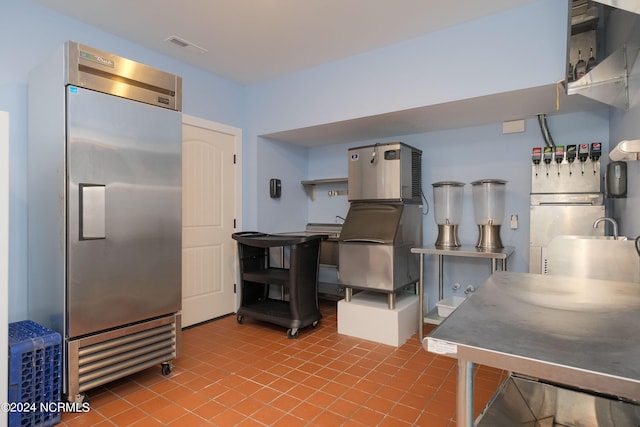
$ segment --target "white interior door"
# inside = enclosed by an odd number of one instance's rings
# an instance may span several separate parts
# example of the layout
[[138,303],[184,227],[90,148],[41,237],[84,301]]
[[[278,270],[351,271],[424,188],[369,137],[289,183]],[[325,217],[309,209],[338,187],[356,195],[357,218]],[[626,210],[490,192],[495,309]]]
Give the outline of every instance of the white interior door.
[[182,326],[188,326],[234,312],[236,305],[234,290],[237,268],[237,255],[236,242],[230,237],[238,224],[240,190],[239,173],[239,149],[241,141],[240,130],[199,119],[183,116],[183,199]]

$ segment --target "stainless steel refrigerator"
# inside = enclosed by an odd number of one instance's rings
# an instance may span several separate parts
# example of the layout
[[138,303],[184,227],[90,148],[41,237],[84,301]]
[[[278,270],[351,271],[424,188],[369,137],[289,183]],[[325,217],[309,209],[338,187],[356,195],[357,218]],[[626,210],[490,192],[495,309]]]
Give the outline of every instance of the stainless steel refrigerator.
[[28,258],[29,262],[28,295],[29,315],[31,319],[60,333],[64,341],[64,392],[71,401],[82,400],[84,391],[157,364],[167,375],[180,347],[181,271],[181,77],[74,42],[68,42],[29,74],[28,85],[29,133]]

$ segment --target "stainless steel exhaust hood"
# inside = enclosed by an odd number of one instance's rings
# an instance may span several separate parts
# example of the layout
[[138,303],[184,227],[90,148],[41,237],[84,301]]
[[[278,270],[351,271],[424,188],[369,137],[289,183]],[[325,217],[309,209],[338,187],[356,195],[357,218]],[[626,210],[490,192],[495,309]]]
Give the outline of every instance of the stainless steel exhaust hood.
[[599,3],[615,7],[611,11],[605,31],[607,37],[612,39],[614,28],[621,42],[615,43],[605,52],[606,57],[589,72],[578,80],[567,84],[567,95],[578,94],[627,111],[639,102],[637,94],[640,93],[640,63],[639,59],[640,45],[640,3],[635,0],[595,0]]

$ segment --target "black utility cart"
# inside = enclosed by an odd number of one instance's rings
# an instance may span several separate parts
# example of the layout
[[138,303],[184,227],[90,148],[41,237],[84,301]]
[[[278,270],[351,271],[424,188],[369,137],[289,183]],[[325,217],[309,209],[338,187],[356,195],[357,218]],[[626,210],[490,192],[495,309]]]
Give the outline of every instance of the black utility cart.
[[[317,325],[321,318],[317,294],[320,243],[327,235],[294,236],[288,235],[274,235],[257,232],[239,232],[232,234],[232,238],[238,242],[238,248],[241,279],[241,305],[237,314],[237,321],[242,324],[245,316],[285,327],[289,338],[297,338],[300,328]],[[288,246],[289,256],[289,268],[270,266],[270,248],[281,248],[283,254]],[[281,299],[269,298],[270,285],[281,286]]]

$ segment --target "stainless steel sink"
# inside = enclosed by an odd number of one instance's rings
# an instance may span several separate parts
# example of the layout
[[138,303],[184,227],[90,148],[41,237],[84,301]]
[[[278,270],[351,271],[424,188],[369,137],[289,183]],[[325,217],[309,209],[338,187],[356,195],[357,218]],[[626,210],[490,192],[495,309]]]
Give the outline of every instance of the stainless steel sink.
[[612,236],[580,236],[568,235],[555,237],[545,249],[543,257],[544,273],[549,274],[610,280],[615,280],[640,283],[640,257],[637,253],[634,240],[620,235],[616,241]]
[[328,234],[328,239],[321,242],[320,255],[320,264],[337,266],[339,264],[338,249],[338,241],[342,227],[342,224],[330,223],[308,223],[305,230],[308,233]]

